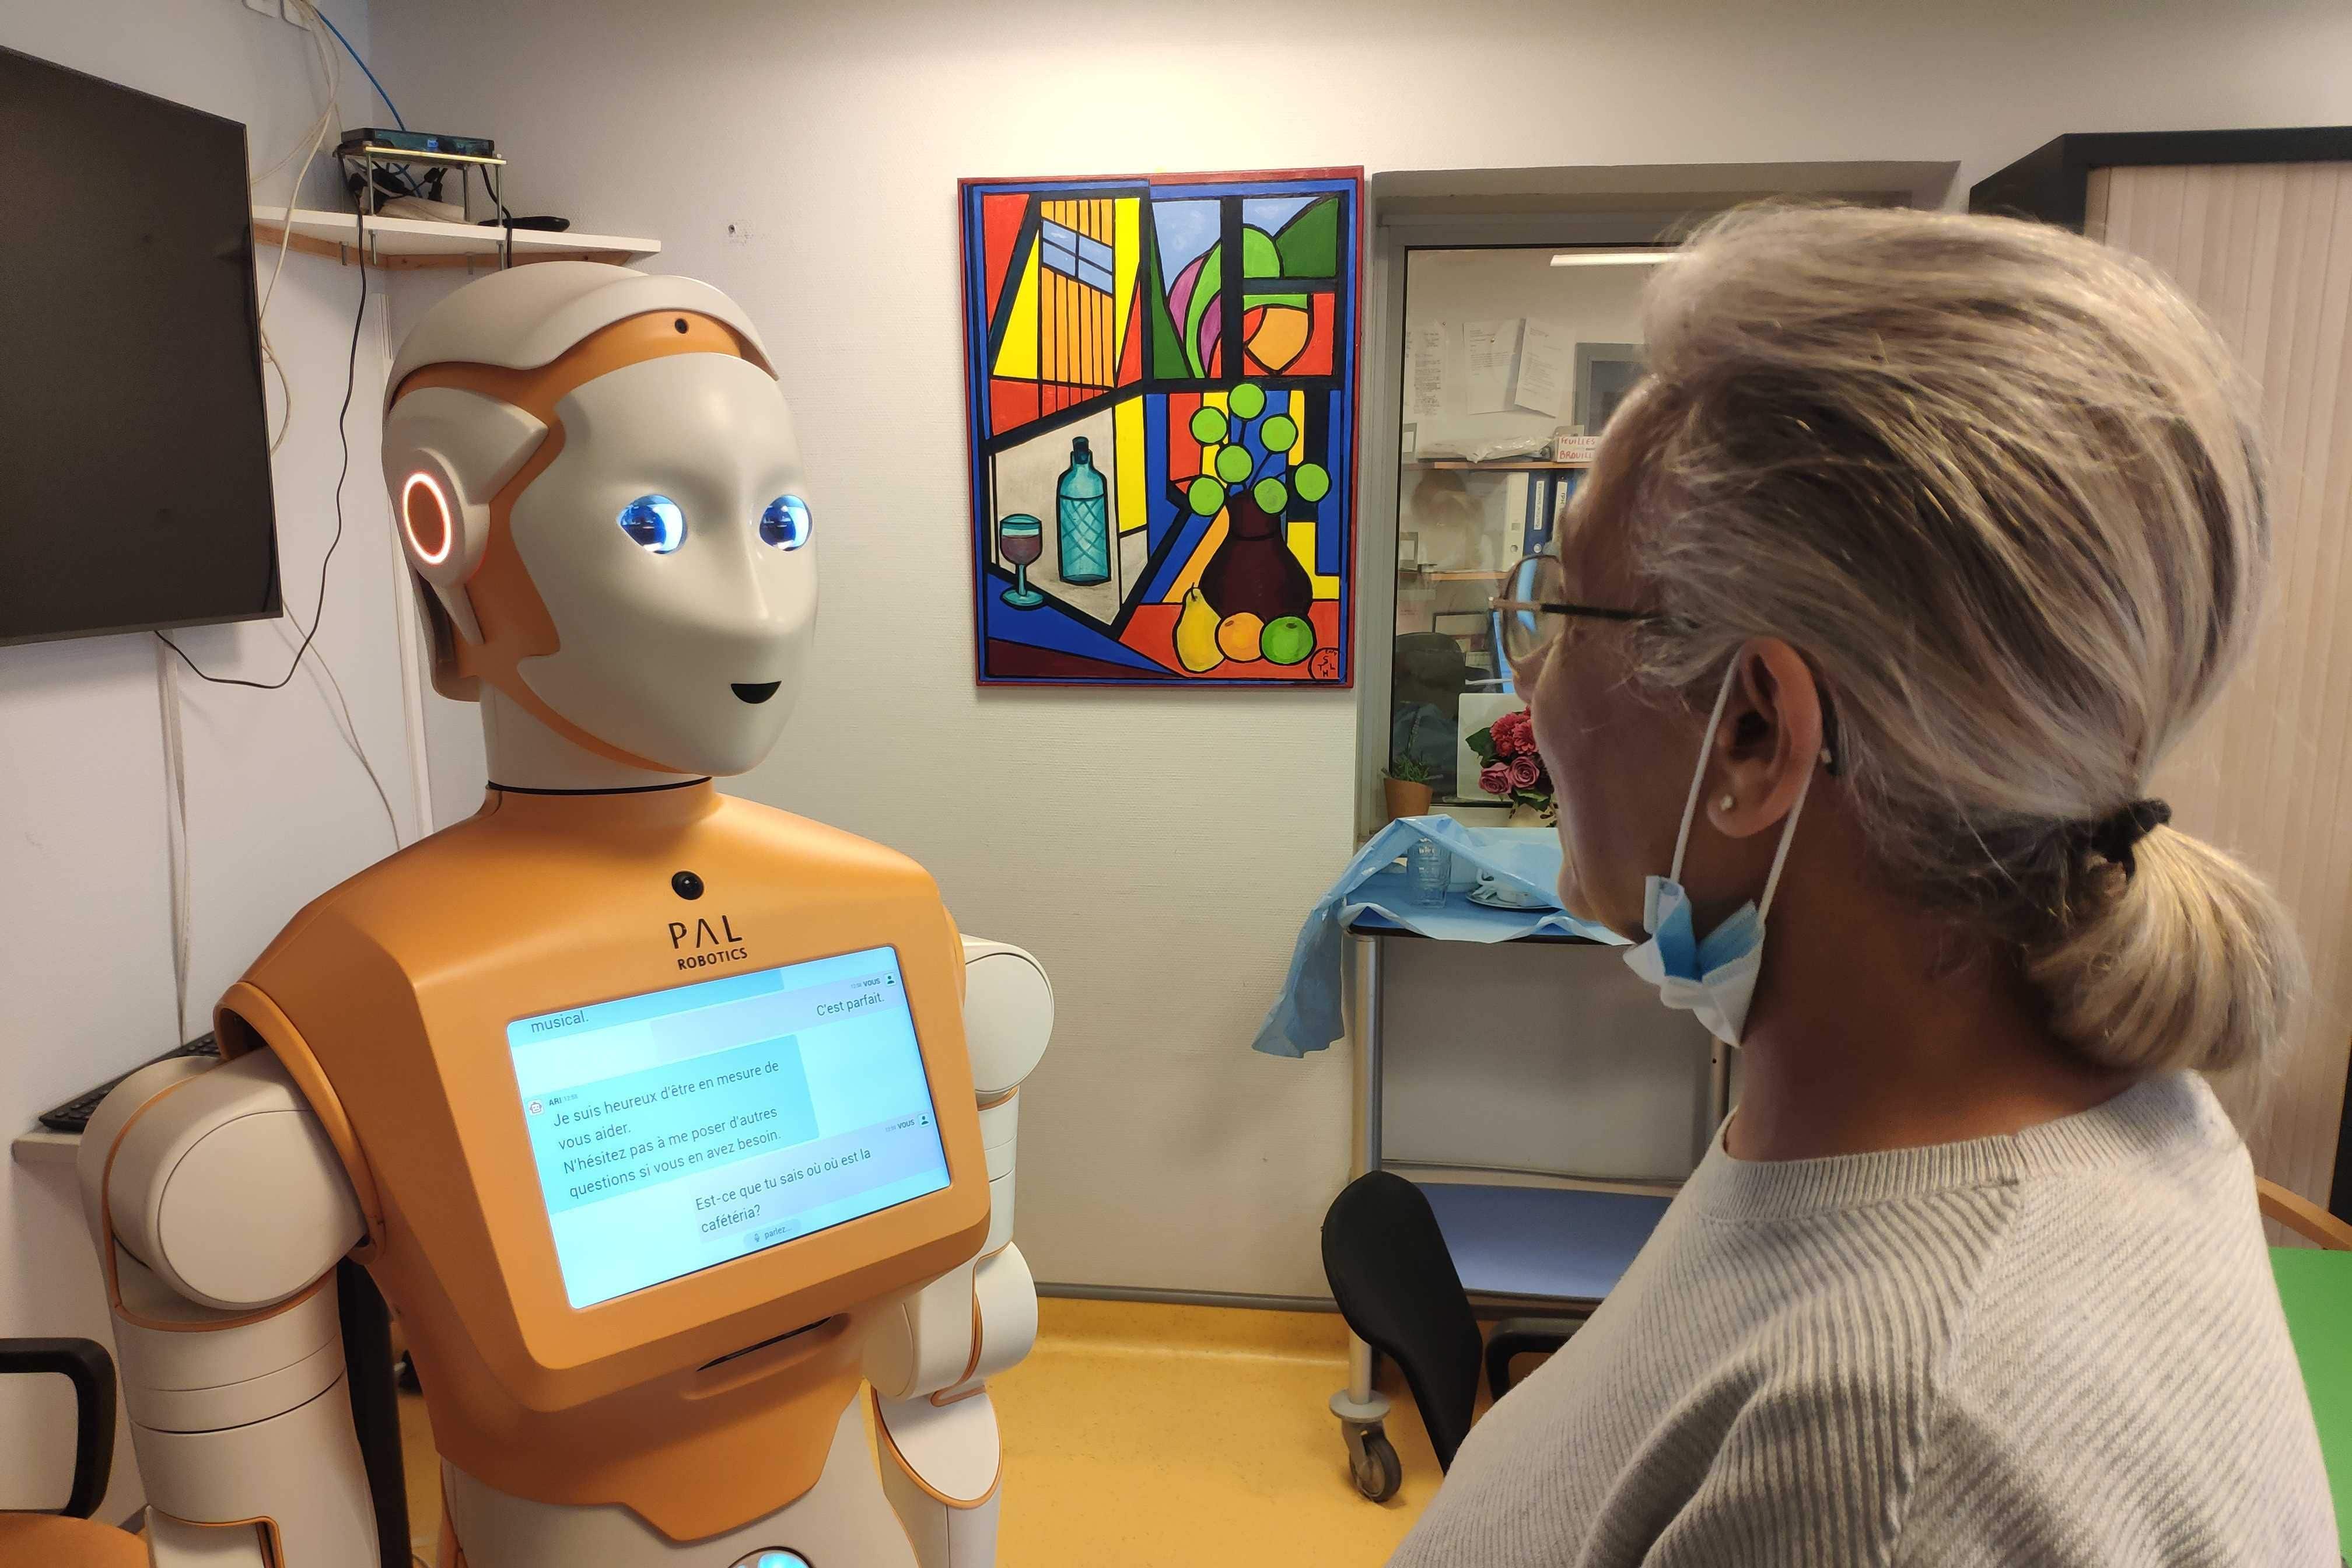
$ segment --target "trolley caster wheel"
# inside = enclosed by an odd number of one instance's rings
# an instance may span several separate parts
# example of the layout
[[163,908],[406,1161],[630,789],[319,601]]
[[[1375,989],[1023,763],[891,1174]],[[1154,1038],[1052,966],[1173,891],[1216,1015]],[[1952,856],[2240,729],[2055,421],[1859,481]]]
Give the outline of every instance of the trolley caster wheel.
[[1402,1468],[1399,1455],[1378,1424],[1366,1426],[1350,1426],[1346,1433],[1351,1477],[1360,1493],[1372,1502],[1384,1503],[1395,1496],[1402,1485]]

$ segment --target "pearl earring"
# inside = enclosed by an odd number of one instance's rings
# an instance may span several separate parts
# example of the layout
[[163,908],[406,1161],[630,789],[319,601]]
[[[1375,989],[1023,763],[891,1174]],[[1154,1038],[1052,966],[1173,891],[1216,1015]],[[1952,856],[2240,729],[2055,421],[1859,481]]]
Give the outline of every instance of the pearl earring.
[[1722,812],[1728,813],[1736,807],[1737,803],[1736,796],[1731,794],[1727,793],[1721,796],[1717,804],[1717,809]]

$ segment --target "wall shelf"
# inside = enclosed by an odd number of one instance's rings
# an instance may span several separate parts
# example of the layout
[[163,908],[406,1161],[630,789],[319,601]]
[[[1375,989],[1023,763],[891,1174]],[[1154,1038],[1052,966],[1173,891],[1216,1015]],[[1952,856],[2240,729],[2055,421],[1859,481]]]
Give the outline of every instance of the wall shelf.
[[1405,466],[1423,468],[1454,471],[1493,472],[1581,470],[1591,467],[1590,460],[1512,459],[1481,462],[1454,459],[1410,459]]
[[53,1164],[73,1165],[77,1158],[80,1143],[80,1134],[61,1132],[39,1126],[19,1135],[12,1141],[12,1156],[16,1163],[25,1165]]
[[[278,247],[290,228],[292,248],[351,264],[355,258],[381,269],[496,267],[507,243],[504,230],[473,225],[386,216],[370,217],[364,226],[365,256],[359,257],[357,219],[350,213],[256,205],[252,216],[257,249]],[[511,237],[514,263],[557,259],[583,260],[624,264],[660,253],[659,240],[643,237],[517,229]]]

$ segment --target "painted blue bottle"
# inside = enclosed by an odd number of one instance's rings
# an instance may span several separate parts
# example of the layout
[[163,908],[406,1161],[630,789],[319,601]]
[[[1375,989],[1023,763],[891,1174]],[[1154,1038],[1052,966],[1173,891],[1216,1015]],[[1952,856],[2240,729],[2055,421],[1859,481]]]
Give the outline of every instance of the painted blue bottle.
[[1087,437],[1078,437],[1073,439],[1071,463],[1061,476],[1057,489],[1057,573],[1064,584],[1087,586],[1108,581],[1110,565],[1107,487],[1100,473],[1094,467]]

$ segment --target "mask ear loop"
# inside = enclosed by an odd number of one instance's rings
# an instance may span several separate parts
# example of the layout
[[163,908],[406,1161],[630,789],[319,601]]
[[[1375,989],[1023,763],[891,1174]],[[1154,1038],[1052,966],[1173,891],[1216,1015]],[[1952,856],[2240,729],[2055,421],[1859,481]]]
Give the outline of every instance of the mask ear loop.
[[1793,839],[1794,831],[1807,798],[1814,774],[1814,769],[1809,764],[1801,782],[1799,792],[1791,806],[1758,909],[1759,921],[1768,913]]
[[[1701,752],[1680,825],[1669,879],[1679,885],[1680,874],[1696,807],[1704,784],[1706,760],[1738,671],[1738,660],[1735,658],[1719,689],[1702,743]],[[1814,774],[1810,765],[1801,781],[1799,792],[1791,806],[1757,910],[1759,920],[1769,913],[1793,838],[1794,831],[1810,792]],[[1820,759],[1826,763],[1832,753],[1824,747]]]
[[[1695,772],[1680,825],[1668,879],[1678,885],[1687,843],[1705,779],[1706,769],[1713,741],[1738,671],[1739,660],[1736,656],[1726,673],[1704,734],[1697,766]],[[1777,861],[1773,873],[1777,878]]]

